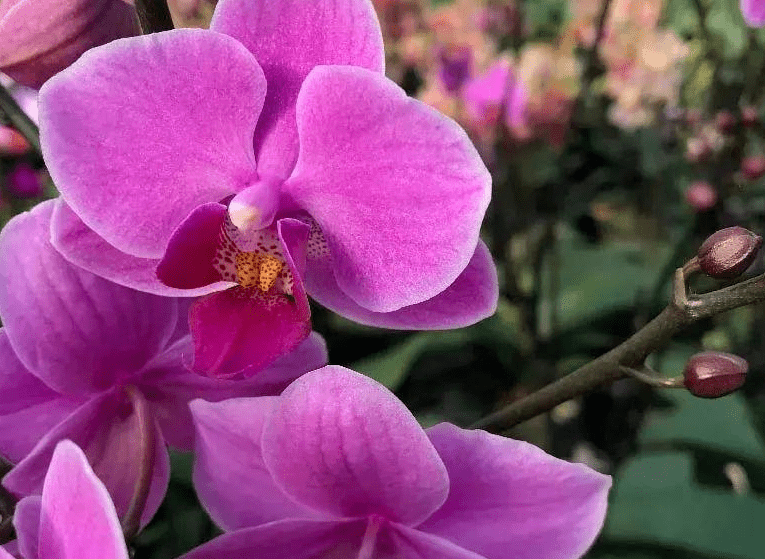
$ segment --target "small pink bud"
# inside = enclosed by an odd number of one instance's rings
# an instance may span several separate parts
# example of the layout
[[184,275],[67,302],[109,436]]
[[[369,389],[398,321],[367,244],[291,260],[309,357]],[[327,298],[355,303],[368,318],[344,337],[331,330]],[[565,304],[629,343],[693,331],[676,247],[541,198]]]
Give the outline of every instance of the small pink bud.
[[686,147],[686,159],[691,163],[698,163],[704,161],[712,154],[712,150],[708,142],[702,138],[698,137],[693,137],[688,140]]
[[765,175],[765,156],[759,155],[755,156],[746,157],[742,160],[741,169],[742,175],[749,180],[756,180]]
[[718,194],[714,187],[707,181],[694,181],[685,191],[685,198],[688,204],[697,212],[703,212],[709,210],[715,206],[718,200]]
[[727,395],[740,388],[744,383],[748,369],[748,362],[737,355],[719,352],[710,351],[696,354],[689,359],[684,370],[684,385],[695,396],[705,398],[715,398]]
[[742,124],[746,127],[750,128],[756,126],[759,122],[759,114],[757,109],[753,106],[746,106],[742,108],[741,115]]
[[701,246],[697,254],[700,267],[707,275],[719,279],[731,279],[740,275],[751,265],[759,250],[763,241],[761,237],[742,227],[736,226],[720,230],[708,237]]
[[736,117],[729,110],[720,110],[715,117],[715,124],[718,131],[724,134],[732,134],[735,130],[737,122]]
[[7,186],[10,193],[19,198],[33,198],[42,195],[43,191],[43,186],[37,172],[27,163],[21,161],[10,171],[7,177]]

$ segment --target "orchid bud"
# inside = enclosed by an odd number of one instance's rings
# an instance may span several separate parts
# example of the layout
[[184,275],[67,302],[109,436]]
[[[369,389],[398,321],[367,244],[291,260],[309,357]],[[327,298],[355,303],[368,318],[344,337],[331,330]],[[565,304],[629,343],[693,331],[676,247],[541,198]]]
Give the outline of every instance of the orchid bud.
[[692,137],[687,141],[685,157],[688,162],[693,163],[698,163],[703,161],[710,157],[712,153],[712,149],[708,142],[702,138],[698,137]]
[[744,383],[748,367],[747,361],[739,356],[721,352],[709,351],[696,354],[689,359],[684,370],[684,385],[695,396],[705,398],[715,398],[727,395],[740,388]]
[[32,166],[24,162],[20,162],[8,173],[7,180],[7,187],[9,192],[18,198],[32,198],[40,196],[43,192],[43,186],[38,174]]
[[748,180],[756,180],[765,175],[765,156],[759,155],[753,156],[746,157],[742,160],[741,169],[742,176]]
[[718,195],[716,190],[708,181],[696,181],[689,185],[685,192],[685,200],[695,211],[700,212],[708,211],[714,207],[718,200]]
[[737,122],[735,117],[729,110],[723,110],[718,112],[715,118],[715,124],[718,131],[724,134],[732,134],[735,130]]
[[746,106],[742,108],[741,115],[742,124],[746,127],[749,128],[756,126],[759,122],[759,114],[757,109],[753,106]]
[[720,230],[708,237],[700,247],[697,255],[700,268],[708,275],[717,279],[731,279],[740,275],[750,266],[757,254],[762,244],[762,237],[742,227],[736,226]]

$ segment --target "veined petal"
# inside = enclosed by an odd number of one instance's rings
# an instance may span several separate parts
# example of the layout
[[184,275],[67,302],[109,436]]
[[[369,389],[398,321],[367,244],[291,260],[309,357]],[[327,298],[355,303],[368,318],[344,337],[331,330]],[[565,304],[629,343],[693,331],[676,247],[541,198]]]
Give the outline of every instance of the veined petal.
[[761,0],[740,0],[740,6],[745,20],[748,25],[752,27],[762,27],[765,23],[765,1]]
[[[16,465],[3,479],[3,485],[17,495],[41,494],[43,487],[43,481],[56,445],[61,440],[69,439],[83,449],[96,474],[107,487],[119,515],[125,515],[139,475],[140,445],[139,426],[131,405],[125,395],[115,391],[92,399],[55,427],[39,442],[29,455]],[[157,510],[165,494],[169,478],[169,458],[161,432],[155,427],[155,466],[148,498],[141,520],[141,525],[145,526]]]
[[210,28],[234,37],[247,47],[263,68],[268,85],[267,97],[255,135],[255,145],[260,173],[285,179],[294,166],[298,151],[297,131],[295,121],[295,103],[303,80],[313,67],[324,64],[356,65],[381,73],[384,66],[384,52],[381,32],[372,4],[367,0],[278,0],[222,0],[218,3]]
[[143,258],[160,258],[173,231],[195,207],[207,202],[216,202],[246,187],[256,174],[251,140],[265,95],[265,78],[256,60],[239,42],[227,36],[207,30],[181,29],[120,40],[87,52],[77,62],[47,82],[40,92],[40,122],[42,147],[49,170],[64,199],[79,217],[111,245],[126,253]]
[[62,441],[56,447],[43,485],[38,559],[128,559],[128,553],[114,506],[105,486],[95,475],[82,451],[72,441]]
[[324,515],[294,501],[275,484],[263,461],[261,445],[261,435],[266,421],[277,402],[277,397],[260,397],[256,398],[236,398],[216,403],[196,399],[191,405],[196,431],[194,477],[194,485],[201,502],[216,524],[227,531],[260,525],[273,521],[288,519],[309,519],[320,518]]
[[309,260],[305,280],[307,289],[313,299],[333,311],[356,322],[378,327],[401,329],[429,330],[458,328],[470,325],[494,314],[498,299],[498,287],[496,267],[486,246],[480,241],[469,264],[451,286],[431,299],[387,313],[370,311],[358,305],[343,292],[337,284],[329,257]]
[[22,499],[18,502],[14,511],[13,522],[16,534],[19,554],[24,558],[29,557],[35,559],[39,558],[38,549],[42,500],[41,496],[33,495]]
[[193,449],[194,429],[188,403],[200,397],[211,403],[237,397],[268,396],[279,394],[292,380],[307,372],[324,366],[327,362],[326,344],[319,334],[312,332],[295,350],[280,358],[270,366],[251,377],[239,380],[214,379],[191,372],[182,364],[189,361],[194,349],[190,337],[180,340],[148,366],[139,384],[142,392],[152,407],[152,412],[159,424],[165,439],[169,445],[182,450]]
[[48,387],[34,375],[25,369],[16,356],[8,340],[5,329],[0,328],[0,453],[13,463],[17,463],[27,455],[48,431],[79,407],[82,401],[62,396]]
[[324,66],[315,68],[305,80],[298,99],[297,114],[301,150],[293,176],[285,182],[283,191],[316,220],[327,240],[338,285],[356,304],[376,312],[389,312],[430,299],[449,287],[467,266],[477,246],[480,225],[490,197],[491,178],[466,134],[452,121],[418,101],[406,97],[405,93],[387,78],[364,69],[347,66]]
[[29,371],[62,394],[82,395],[109,388],[117,381],[132,375],[163,349],[175,329],[177,318],[177,303],[175,299],[142,293],[111,283],[74,266],[61,257],[49,242],[50,218],[54,201],[45,201],[26,213],[18,215],[5,226],[0,234],[0,310],[8,338],[19,359]]
[[484,557],[469,550],[462,548],[443,538],[437,537],[409,527],[397,524],[392,524],[385,527],[378,536],[375,553],[372,557],[381,559],[391,557],[398,559],[485,559]]
[[64,258],[73,264],[108,280],[139,291],[166,296],[187,297],[207,294],[217,289],[217,286],[194,289],[178,289],[165,285],[157,276],[158,259],[136,257],[116,249],[86,225],[60,197],[55,204],[51,221],[51,243]]
[[220,536],[184,555],[180,559],[253,559],[350,559],[357,558],[367,523],[363,520],[327,521],[297,520],[285,520],[256,527],[239,530]]
[[581,464],[574,464],[552,457],[533,445],[480,431],[464,430],[449,424],[440,424],[429,429],[427,433],[448,469],[451,486],[449,497],[439,510],[417,528],[422,531],[437,535],[489,559],[578,559],[592,544],[603,525],[611,479]]
[[302,504],[336,517],[365,517],[373,514],[408,525],[417,524],[434,512],[444,501],[449,490],[449,481],[444,467],[433,447],[412,415],[400,401],[380,384],[356,372],[337,366],[327,366],[302,376],[285,389],[263,432],[262,447],[263,459],[275,482],[287,495]]
[[69,0],[65,2],[57,0],[4,0],[0,9],[0,70],[18,82],[28,86],[38,88],[50,77],[70,65],[84,52],[91,48],[122,37],[128,37],[139,33],[134,9],[119,0]]

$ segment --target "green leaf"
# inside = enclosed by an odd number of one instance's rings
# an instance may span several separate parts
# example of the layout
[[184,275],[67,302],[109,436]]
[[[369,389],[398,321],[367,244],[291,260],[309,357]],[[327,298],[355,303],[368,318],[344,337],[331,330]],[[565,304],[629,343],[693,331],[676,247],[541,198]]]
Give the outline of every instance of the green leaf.
[[695,550],[716,557],[731,559],[762,559],[765,546],[765,501],[749,495],[737,495],[731,491],[709,490],[695,485],[692,480],[693,460],[689,453],[666,452],[640,455],[626,464],[620,472],[611,496],[611,502],[604,532],[604,538],[643,543],[652,543]]

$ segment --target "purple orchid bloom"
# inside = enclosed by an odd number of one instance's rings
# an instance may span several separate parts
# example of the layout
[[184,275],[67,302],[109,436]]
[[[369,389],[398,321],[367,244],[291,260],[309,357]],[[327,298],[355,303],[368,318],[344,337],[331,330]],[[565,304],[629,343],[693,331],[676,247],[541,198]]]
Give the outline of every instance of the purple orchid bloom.
[[471,79],[465,84],[461,95],[469,114],[476,123],[483,127],[492,127],[498,124],[502,118],[508,128],[512,130],[525,121],[525,107],[526,95],[523,86],[515,76],[511,62],[501,57],[494,63],[481,75]]
[[740,5],[742,13],[747,24],[752,27],[761,27],[765,26],[765,1],[761,0],[740,0]]
[[445,329],[471,324],[494,313],[498,295],[496,270],[477,234],[490,196],[490,177],[464,131],[450,120],[407,95],[383,75],[384,55],[379,25],[369,0],[220,0],[209,30],[177,30],[118,41],[91,51],[41,89],[41,135],[47,165],[64,198],[53,217],[52,243],[68,260],[110,280],[148,292],[173,296],[206,295],[190,309],[189,320],[195,347],[193,369],[213,377],[241,376],[243,364],[264,366],[302,340],[311,329],[306,292],[324,306],[360,323],[400,329]]
[[279,397],[241,398],[213,404],[199,400],[190,403],[197,430],[194,481],[199,498],[215,522],[229,532],[187,554],[181,559],[246,559],[307,559],[317,557],[339,557],[419,559],[576,559],[593,543],[604,521],[610,478],[582,465],[564,462],[529,444],[478,431],[463,430],[445,422],[425,431],[397,398],[375,381],[342,367],[330,366],[308,373],[291,384]]
[[142,519],[146,523],[156,510],[164,494],[168,478],[168,458],[165,442],[180,449],[191,449],[194,430],[187,402],[199,397],[217,401],[237,395],[277,394],[300,373],[326,364],[326,350],[319,336],[309,337],[297,350],[250,380],[237,383],[203,377],[188,370],[183,363],[193,350],[185,319],[178,320],[186,299],[157,296],[120,286],[78,268],[63,259],[49,242],[50,219],[55,201],[47,201],[10,221],[0,233],[0,313],[5,327],[0,328],[0,453],[17,465],[3,479],[4,486],[19,496],[39,493],[55,444],[68,438],[83,448],[94,468],[109,489],[121,516],[128,510],[141,470],[141,450],[151,452],[146,437],[150,434],[154,443],[154,473]]
[[135,35],[139,32],[134,8],[123,0],[3,0],[0,4],[0,70],[26,86],[38,88],[53,75],[70,65],[83,53],[90,48],[107,43],[115,39]]
[[[44,479],[42,495],[26,497],[18,503],[14,516],[19,551],[24,559],[128,559],[128,552],[114,505],[105,486],[94,473],[81,449],[71,441],[66,440],[58,443],[53,453],[50,465]],[[12,555],[0,548],[0,559],[13,559]]]

